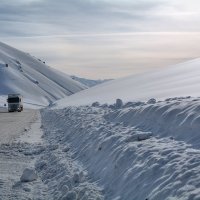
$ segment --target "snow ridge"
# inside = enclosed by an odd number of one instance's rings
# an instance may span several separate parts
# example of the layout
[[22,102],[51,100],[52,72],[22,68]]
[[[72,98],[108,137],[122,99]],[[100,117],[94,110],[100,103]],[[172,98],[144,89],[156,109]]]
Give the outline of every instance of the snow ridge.
[[138,103],[131,102],[127,103],[122,110],[115,110],[107,115],[106,119],[112,122],[119,123],[123,123],[124,126],[134,126],[143,128],[154,133],[160,137],[170,137],[176,140],[183,141],[188,144],[195,148],[200,148],[200,138],[198,130],[200,129],[200,113],[199,115],[200,107],[200,98],[193,98],[189,96],[187,97],[183,97],[169,98],[164,101],[160,101],[156,103],[150,104],[152,103],[136,102]]
[[147,103],[143,102],[130,102],[124,105],[119,108],[115,105],[100,105],[96,103],[92,106],[70,107],[60,110],[55,109],[51,110],[46,109],[42,111],[42,119],[45,130],[45,138],[52,144],[69,147],[72,154],[72,158],[83,166],[87,172],[89,177],[93,181],[98,182],[99,186],[103,188],[103,193],[105,200],[113,199],[128,200],[139,199],[158,200],[162,199],[169,200],[177,199],[188,200],[196,200],[200,199],[199,171],[200,153],[199,125],[198,121],[199,117],[198,111],[200,102],[200,98],[183,97],[179,98],[171,98],[164,101],[157,102],[152,100]]
[[117,98],[121,98],[124,102],[133,101],[146,101],[151,98],[155,98],[159,100],[163,100],[170,97],[185,96],[191,96],[196,97],[200,96],[200,59],[193,60],[176,65],[170,66],[163,69],[129,76],[104,83],[80,92],[69,97],[64,99],[59,100],[56,104],[58,108],[63,108],[67,106],[89,105],[96,101],[102,103],[114,103]]

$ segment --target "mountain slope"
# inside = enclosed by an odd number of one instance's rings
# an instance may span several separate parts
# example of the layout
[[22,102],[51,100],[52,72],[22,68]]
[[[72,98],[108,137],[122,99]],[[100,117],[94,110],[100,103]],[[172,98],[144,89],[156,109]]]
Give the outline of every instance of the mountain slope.
[[171,66],[167,68],[137,75],[135,75],[107,82],[76,94],[71,96],[67,99],[63,99],[57,102],[58,107],[64,107],[68,105],[83,105],[89,104],[93,102],[98,101],[102,103],[113,103],[118,97],[125,101],[131,101],[140,100],[145,101],[151,98],[156,98],[161,100],[169,97],[186,96],[190,95],[193,96],[200,96],[200,59],[196,59],[191,61]]
[[0,95],[6,95],[9,93],[20,93],[29,101],[34,102],[39,104],[48,105],[49,103],[80,91],[87,87],[82,84],[77,82],[70,78],[69,76],[51,68],[41,61],[23,52],[9,46],[3,43],[0,43]]
[[87,79],[78,77],[73,75],[74,76],[71,76],[72,79],[77,81],[89,87],[91,87],[101,84],[105,82],[111,81],[112,79],[96,80]]

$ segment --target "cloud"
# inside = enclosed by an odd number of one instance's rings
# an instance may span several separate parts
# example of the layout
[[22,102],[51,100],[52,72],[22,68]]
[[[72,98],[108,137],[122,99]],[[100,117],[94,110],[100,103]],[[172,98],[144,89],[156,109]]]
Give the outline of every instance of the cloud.
[[[194,6],[189,7],[188,1],[183,0],[181,5],[178,0],[133,0],[135,1],[127,0],[122,1],[120,0],[103,0],[99,1],[91,0],[28,0],[12,0],[8,1],[2,0],[0,7],[0,23],[1,31],[0,36],[11,35],[16,31],[16,35],[33,36],[55,34],[92,33],[104,32],[107,33],[123,32],[158,31],[199,31],[198,21],[199,17],[199,10]],[[192,0],[189,2],[194,2],[198,7],[200,4],[197,0]],[[32,29],[27,28],[29,23]],[[10,23],[7,25],[4,23],[6,22]],[[24,24],[24,27],[20,25]]]
[[93,78],[115,78],[160,68],[164,68],[168,65],[199,57],[200,47],[198,44],[200,43],[200,33],[157,33],[159,32],[149,33],[120,34],[94,35],[92,37],[88,35],[73,37],[73,35],[55,37],[49,37],[15,38],[2,40],[5,42],[32,54],[46,61],[46,63],[68,74],[75,74],[79,76]]
[[15,47],[31,53],[46,60],[51,65],[56,66],[60,69],[70,74],[76,74],[81,76],[92,77],[110,78],[128,75],[132,73],[136,73],[184,60],[197,57],[200,51],[198,46],[199,42],[199,33],[194,34],[191,32],[200,32],[199,22],[200,12],[200,1],[198,0],[129,0],[36,0],[1,0],[0,9],[0,38],[3,42],[7,42]]
[[[152,7],[156,7],[157,4],[151,2],[147,3],[136,1],[130,5],[128,3],[124,4],[118,2],[112,1],[108,1],[76,0],[59,0],[55,1],[53,0],[23,1],[25,0],[7,1],[3,0],[0,5],[0,20],[11,22],[16,23],[14,22],[33,23],[40,23],[51,26],[60,27],[60,33],[67,32],[78,32],[105,31],[116,31],[119,27],[123,26],[124,22],[126,24],[125,20],[132,22],[136,21],[139,19],[144,18],[142,11],[152,9]],[[18,29],[18,26],[13,26],[13,29]],[[0,22],[1,28],[3,24]],[[134,24],[131,25],[134,27]],[[65,29],[62,27],[65,26]],[[4,31],[4,25],[3,28]]]

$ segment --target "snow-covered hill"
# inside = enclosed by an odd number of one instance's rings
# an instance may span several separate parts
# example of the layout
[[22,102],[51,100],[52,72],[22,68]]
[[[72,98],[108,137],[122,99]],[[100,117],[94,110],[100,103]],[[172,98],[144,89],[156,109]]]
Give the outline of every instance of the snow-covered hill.
[[162,100],[169,97],[186,96],[200,96],[200,59],[197,59],[190,61],[169,67],[165,69],[155,71],[127,77],[107,82],[84,91],[81,91],[80,93],[70,96],[70,98],[64,99],[57,102],[59,109],[68,105],[77,105],[90,104],[93,102],[98,101],[101,103],[113,103],[118,97],[125,101],[133,101],[140,100],[145,101],[151,98],[156,98]]
[[[167,69],[133,76],[109,82],[80,92],[62,100],[56,102],[57,106],[53,107],[63,109],[53,109],[49,107],[41,110],[41,123],[39,113],[27,110],[21,114],[26,115],[27,121],[20,119],[20,125],[23,130],[20,140],[16,140],[16,143],[0,145],[1,155],[0,162],[4,163],[0,167],[0,199],[6,199],[8,192],[10,199],[78,199],[111,200],[173,200],[177,199],[186,200],[200,200],[200,179],[199,175],[200,167],[200,136],[199,132],[200,126],[200,97],[189,97],[200,95],[199,89],[200,83],[200,58]],[[6,86],[14,80],[18,84],[16,78],[32,82],[36,87],[40,87],[40,81],[34,77],[36,65],[29,69],[26,64],[10,59],[5,62],[10,61],[8,68],[3,63],[0,70],[9,77]],[[20,114],[10,115],[1,114],[1,136],[7,135],[14,139],[20,131],[11,131],[19,121],[14,117]],[[25,167],[31,168],[38,177],[36,182],[24,183],[19,181]],[[0,110],[4,107],[3,96],[0,96]],[[118,99],[115,104],[108,104],[114,102],[117,97],[130,102],[124,103]],[[74,107],[68,105],[78,105],[89,104],[95,101],[100,101],[90,105]],[[37,68],[37,74],[45,74]],[[55,77],[51,69],[51,81]],[[46,101],[50,98],[55,99],[49,94]],[[17,166],[17,172],[11,167]],[[13,171],[13,177],[10,177],[10,171]],[[4,123],[6,116],[8,124]],[[146,101],[151,98],[156,98],[160,101],[153,99]],[[37,101],[41,101],[42,94]],[[9,166],[7,161],[9,156]],[[12,83],[11,87],[16,86]]]
[[11,47],[3,43],[0,43],[0,95],[6,95],[9,93],[20,93],[25,97],[25,101],[33,104],[48,105],[49,103],[80,91],[86,88],[84,85],[72,79],[69,76],[49,67],[42,61],[28,54]]
[[72,79],[77,81],[89,87],[91,87],[101,84],[105,82],[111,81],[113,79],[109,79],[99,80],[101,79],[97,80],[94,80],[90,79],[82,78],[72,75],[71,77]]

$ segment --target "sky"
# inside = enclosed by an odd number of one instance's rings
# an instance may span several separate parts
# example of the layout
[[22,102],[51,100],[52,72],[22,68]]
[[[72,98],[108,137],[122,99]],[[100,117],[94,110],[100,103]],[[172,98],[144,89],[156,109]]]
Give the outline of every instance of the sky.
[[0,0],[0,41],[45,60],[47,64],[68,74],[94,79],[117,78],[153,70],[165,68],[173,64],[200,57],[200,1],[198,0],[95,0]]

